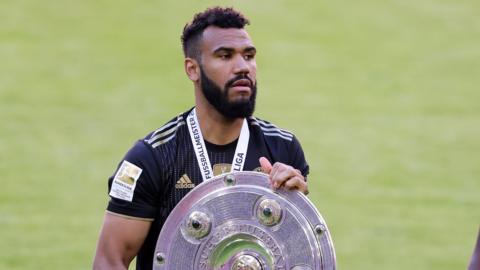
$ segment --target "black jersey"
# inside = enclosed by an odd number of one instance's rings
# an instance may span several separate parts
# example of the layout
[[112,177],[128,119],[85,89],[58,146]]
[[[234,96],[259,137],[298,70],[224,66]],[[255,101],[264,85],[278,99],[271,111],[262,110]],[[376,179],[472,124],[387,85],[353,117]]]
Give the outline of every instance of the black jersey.
[[[152,269],[155,245],[161,229],[167,217],[176,205],[186,194],[203,181],[186,122],[190,110],[173,119],[157,130],[149,134],[143,139],[138,141],[128,152],[118,167],[116,172],[109,180],[109,192],[111,199],[108,204],[107,211],[114,214],[152,221],[152,225],[146,239],[137,256],[137,269]],[[282,162],[300,170],[302,174],[306,177],[309,171],[309,167],[305,159],[304,154],[299,142],[293,134],[270,123],[250,116],[247,120],[250,135],[244,167],[244,171],[261,171],[259,160],[262,156],[267,158],[271,163]],[[229,172],[235,151],[237,140],[227,145],[215,145],[205,141],[209,158],[215,175]]]

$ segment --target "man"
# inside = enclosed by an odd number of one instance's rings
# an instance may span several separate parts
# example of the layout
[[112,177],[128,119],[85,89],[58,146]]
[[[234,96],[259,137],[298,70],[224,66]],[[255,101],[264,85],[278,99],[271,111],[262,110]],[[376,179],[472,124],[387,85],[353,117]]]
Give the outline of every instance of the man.
[[255,170],[268,173],[272,188],[295,189],[307,194],[306,178],[309,169],[299,142],[292,134],[269,123],[251,116],[254,110],[257,86],[255,57],[256,50],[244,26],[249,23],[243,15],[233,9],[215,7],[195,15],[193,21],[185,26],[182,37],[182,43],[185,56],[184,65],[187,76],[193,82],[195,94],[195,107],[176,117],[135,144],[126,155],[115,173],[109,180],[109,194],[111,198],[107,208],[94,262],[94,269],[126,269],[134,257],[137,256],[137,269],[152,269],[153,254],[158,236],[164,222],[177,203],[194,187],[218,174],[232,171]]

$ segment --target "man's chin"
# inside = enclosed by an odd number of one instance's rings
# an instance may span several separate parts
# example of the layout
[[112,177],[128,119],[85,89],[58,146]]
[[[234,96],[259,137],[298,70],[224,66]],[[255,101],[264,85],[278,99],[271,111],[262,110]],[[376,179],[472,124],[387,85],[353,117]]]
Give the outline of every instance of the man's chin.
[[248,94],[244,93],[246,94],[237,95],[233,97],[229,98],[228,102],[233,105],[240,105],[238,106],[246,105],[249,103],[250,103],[251,94],[250,93]]
[[230,103],[230,105],[227,109],[223,111],[223,115],[229,118],[242,118],[251,116],[254,110],[251,103],[247,101],[245,102]]
[[229,102],[229,106],[227,106],[233,110],[237,110],[244,111],[251,107],[251,103],[249,99],[242,99],[240,100],[236,100],[232,102]]

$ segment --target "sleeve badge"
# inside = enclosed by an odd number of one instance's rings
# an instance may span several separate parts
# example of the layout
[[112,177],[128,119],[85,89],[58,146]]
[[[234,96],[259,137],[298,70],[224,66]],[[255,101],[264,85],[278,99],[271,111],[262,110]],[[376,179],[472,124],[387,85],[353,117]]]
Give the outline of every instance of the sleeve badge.
[[132,202],[133,196],[137,181],[140,176],[142,172],[142,169],[135,165],[125,160],[124,160],[119,168],[116,173],[113,180],[111,189],[109,195],[113,197]]

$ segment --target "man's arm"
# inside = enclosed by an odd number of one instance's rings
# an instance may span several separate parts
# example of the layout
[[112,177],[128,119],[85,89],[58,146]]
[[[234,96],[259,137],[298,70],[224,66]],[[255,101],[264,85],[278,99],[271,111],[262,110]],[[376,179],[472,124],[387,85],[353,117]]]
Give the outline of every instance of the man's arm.
[[128,269],[129,264],[137,254],[143,243],[147,235],[152,221],[124,217],[107,212],[104,217],[104,221],[97,246],[93,267],[94,270],[113,269]]

